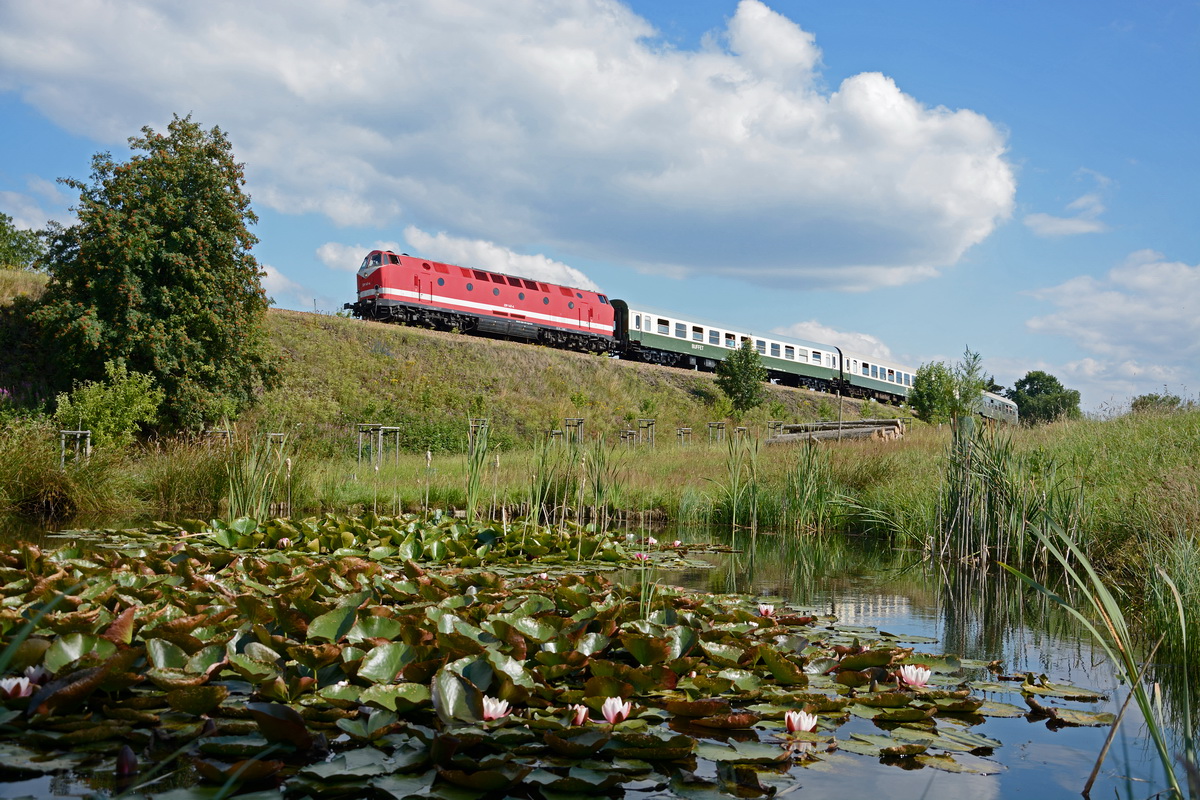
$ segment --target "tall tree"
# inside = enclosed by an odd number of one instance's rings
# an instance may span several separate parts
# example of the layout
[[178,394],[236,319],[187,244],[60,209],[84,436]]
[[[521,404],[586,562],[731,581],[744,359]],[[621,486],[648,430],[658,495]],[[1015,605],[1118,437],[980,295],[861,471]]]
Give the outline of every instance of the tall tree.
[[766,396],[764,384],[768,376],[760,356],[749,339],[743,341],[740,348],[729,353],[716,367],[716,383],[723,393],[728,397],[735,412],[739,417],[747,411],[761,404]]
[[120,360],[132,371],[150,375],[166,394],[160,417],[168,429],[193,428],[246,407],[275,373],[262,326],[268,303],[259,280],[263,274],[250,250],[257,240],[248,227],[257,221],[244,190],[243,166],[235,161],[228,138],[218,127],[207,131],[189,117],[174,117],[165,135],[146,127],[128,142],[135,155],[122,164],[104,152],[93,157],[90,184],[73,178],[60,181],[80,192],[76,226],[51,228],[45,261],[52,275],[36,320],[54,336],[64,380],[100,379],[106,361]]
[[1063,418],[1078,418],[1082,415],[1079,407],[1080,395],[1079,391],[1066,389],[1056,377],[1043,371],[1030,371],[1022,378],[1014,383],[1013,388],[1007,392],[1007,397],[1016,403],[1022,423],[1031,424],[1050,422]]

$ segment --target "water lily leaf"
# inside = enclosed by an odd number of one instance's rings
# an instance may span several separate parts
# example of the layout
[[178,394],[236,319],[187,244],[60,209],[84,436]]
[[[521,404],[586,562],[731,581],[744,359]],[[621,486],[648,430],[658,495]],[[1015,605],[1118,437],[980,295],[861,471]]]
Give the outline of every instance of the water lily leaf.
[[307,728],[303,719],[297,711],[289,706],[276,703],[248,703],[246,707],[257,724],[264,737],[269,741],[290,744],[302,751],[309,750],[313,744],[313,737]]
[[496,792],[505,790],[521,782],[533,769],[532,765],[510,764],[502,767],[473,771],[448,769],[437,766],[437,772],[443,779],[457,786],[483,792]]
[[1026,710],[1012,704],[995,701],[983,701],[975,713],[990,717],[1018,717],[1026,715]]
[[543,769],[536,770],[525,777],[525,783],[543,787],[557,794],[568,793],[577,793],[588,795],[605,792],[617,786],[625,780],[623,775],[609,771],[589,769],[578,767],[571,767],[566,776],[560,776]]
[[624,634],[619,638],[622,644],[629,653],[642,665],[647,665],[664,662],[670,658],[671,650],[670,644],[666,639],[659,637],[634,634]]
[[349,642],[357,644],[369,639],[381,639],[394,640],[399,637],[403,630],[402,623],[392,618],[381,616],[372,615],[359,618],[346,634],[346,638]]
[[229,692],[227,687],[220,685],[209,685],[205,686],[183,687],[169,691],[166,695],[166,701],[172,709],[197,716],[209,713],[228,697]]
[[377,684],[387,684],[392,682],[406,665],[415,659],[415,653],[409,645],[402,642],[390,642],[374,647],[362,660],[357,673],[358,678]]
[[609,733],[604,730],[593,727],[581,727],[559,732],[548,731],[544,733],[544,740],[547,745],[558,754],[572,758],[584,758],[598,753],[609,741],[611,737]]
[[349,750],[333,759],[304,767],[297,773],[302,777],[319,779],[326,781],[340,782],[385,775],[391,772],[391,766],[385,754],[378,749],[366,747]]
[[69,633],[57,637],[46,651],[42,664],[52,673],[56,674],[65,667],[90,654],[104,659],[116,652],[116,645],[112,642],[91,634]]
[[494,650],[488,651],[487,660],[498,674],[508,679],[514,685],[522,688],[531,690],[535,688],[536,684],[528,669],[521,662],[499,652]]
[[713,663],[719,666],[734,667],[738,665],[740,659],[744,653],[744,648],[713,642],[701,642],[701,647]]
[[1115,722],[1115,715],[1105,712],[1094,712],[1058,707],[1053,707],[1053,714],[1054,718],[1067,724],[1081,726],[1109,726]]
[[452,664],[444,667],[435,674],[431,688],[431,700],[434,708],[445,725],[452,725],[463,722],[472,723],[479,721],[482,701],[479,691],[456,675]]
[[198,747],[201,752],[208,755],[227,758],[246,758],[257,757],[271,746],[261,735],[205,737],[199,740]]
[[919,730],[908,728],[898,728],[891,733],[893,737],[907,741],[925,743],[932,747],[958,752],[969,752],[981,750],[990,750],[1000,747],[1002,743],[995,739],[976,733],[951,729]]
[[907,707],[904,708],[879,709],[879,713],[872,718],[877,722],[913,722],[928,718],[934,715],[937,711],[936,707],[925,708]]
[[225,661],[226,655],[226,647],[216,644],[205,647],[194,653],[188,658],[184,668],[191,673],[207,674],[215,666]]
[[229,666],[246,680],[254,683],[258,683],[273,679],[278,676],[278,671],[271,665],[256,661],[243,654],[232,654],[228,656]]
[[436,771],[431,769],[420,775],[405,775],[389,774],[371,778],[370,786],[396,800],[406,800],[410,798],[424,798],[430,796],[430,788],[436,777]]
[[790,686],[805,686],[809,682],[802,667],[790,660],[770,646],[764,645],[759,647],[759,656],[770,671],[772,675],[779,684]]
[[328,612],[316,617],[308,626],[307,637],[309,641],[323,641],[335,643],[341,640],[354,626],[356,618],[356,608],[351,605],[342,605]]
[[363,691],[359,697],[360,703],[374,705],[384,709],[402,714],[406,714],[416,708],[429,705],[432,698],[430,689],[423,684],[409,683],[402,683],[391,685],[379,685],[373,686]]
[[583,689],[585,697],[591,698],[626,697],[633,693],[633,686],[629,683],[610,676],[596,676],[589,679],[585,684]]
[[598,633],[590,633],[580,637],[576,644],[575,649],[582,654],[590,656],[602,652],[610,643],[610,638]]
[[682,625],[676,625],[668,630],[665,635],[669,646],[668,660],[673,661],[677,659],[686,657],[698,644],[700,638],[693,627]]
[[911,653],[897,663],[902,664],[921,664],[938,674],[958,674],[963,668],[963,663],[959,657],[952,655],[936,655],[920,653]]
[[881,667],[890,664],[897,650],[890,648],[886,649],[872,650],[857,654],[845,656],[838,664],[838,670],[860,671],[874,667]]
[[1098,701],[1106,697],[1102,693],[1062,683],[1056,683],[1040,678],[1035,681],[1031,676],[1027,676],[1026,681],[1019,686],[1021,693],[1048,696],[1077,701]]
[[913,696],[903,692],[880,692],[868,694],[860,694],[854,698],[854,702],[866,706],[878,708],[897,708],[906,706],[912,702]]
[[197,772],[206,780],[216,783],[224,783],[229,780],[252,782],[266,779],[277,773],[284,765],[283,761],[256,759],[243,760],[231,764],[205,759],[194,759],[192,763]]
[[949,772],[986,775],[1004,772],[1006,768],[1002,765],[996,762],[974,756],[963,754],[952,756],[947,754],[935,755],[916,755],[916,761],[927,767]]
[[730,712],[730,704],[728,700],[713,698],[693,701],[681,700],[672,700],[664,703],[664,709],[673,714],[688,717],[701,717],[712,716]]
[[983,704],[983,700],[978,698],[944,698],[935,700],[934,703],[936,705],[938,713],[948,713],[957,714],[974,713],[978,711]]
[[147,640],[145,644],[147,657],[151,664],[156,668],[182,670],[188,666],[189,655],[180,647],[172,642],[156,638]]
[[790,753],[780,746],[757,742],[736,742],[726,745],[709,742],[698,742],[693,752],[697,757],[716,762],[730,762],[754,764],[772,764],[791,759]]
[[757,714],[747,711],[702,717],[689,720],[693,724],[708,728],[725,729],[738,729],[751,727],[762,718]]

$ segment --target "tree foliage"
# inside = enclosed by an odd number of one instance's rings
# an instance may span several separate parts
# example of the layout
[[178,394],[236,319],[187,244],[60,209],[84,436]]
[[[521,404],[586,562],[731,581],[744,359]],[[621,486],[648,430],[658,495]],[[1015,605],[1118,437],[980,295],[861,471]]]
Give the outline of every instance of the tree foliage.
[[42,241],[35,231],[17,228],[10,216],[0,213],[0,269],[32,270],[46,249]]
[[718,387],[728,397],[736,415],[740,415],[762,403],[766,395],[764,383],[768,376],[760,356],[750,340],[744,340],[740,348],[729,353],[716,367],[716,382]]
[[1020,417],[1023,422],[1029,425],[1054,421],[1063,418],[1078,418],[1082,415],[1079,407],[1080,395],[1079,391],[1066,389],[1056,377],[1043,371],[1030,371],[1022,378],[1014,383],[1013,388],[1007,392],[1007,397],[1017,404]]
[[979,409],[983,392],[991,382],[982,372],[980,355],[967,347],[964,351],[963,359],[951,367],[942,362],[930,362],[919,367],[914,375],[913,385],[907,397],[907,401],[919,419],[932,424],[940,424],[971,415]]
[[260,283],[262,273],[250,250],[257,241],[247,227],[257,221],[243,188],[243,166],[235,162],[228,138],[218,127],[205,131],[189,117],[174,117],[165,136],[147,127],[129,141],[133,156],[122,164],[104,152],[93,157],[91,181],[61,180],[80,193],[76,225],[51,229],[46,258],[52,276],[36,319],[55,340],[62,379],[97,379],[105,362],[120,359],[133,371],[151,375],[167,396],[159,418],[169,429],[194,428],[248,406],[274,373],[262,325],[268,303]]
[[1151,393],[1137,396],[1131,402],[1131,411],[1139,413],[1167,413],[1176,411],[1192,404],[1186,402],[1179,396],[1164,392],[1163,394]]
[[140,424],[153,422],[163,399],[163,391],[155,387],[153,378],[145,374],[128,371],[124,363],[109,361],[104,366],[106,377],[105,381],[87,381],[77,385],[72,392],[59,394],[54,418],[57,424],[64,429],[90,430],[93,444],[99,447],[125,447],[133,442],[135,432]]

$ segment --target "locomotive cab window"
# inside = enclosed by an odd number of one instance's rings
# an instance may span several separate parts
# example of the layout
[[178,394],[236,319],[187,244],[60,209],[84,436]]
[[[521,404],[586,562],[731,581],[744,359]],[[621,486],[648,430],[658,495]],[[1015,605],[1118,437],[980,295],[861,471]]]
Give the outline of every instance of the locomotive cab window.
[[[388,262],[391,264],[400,264],[399,258],[395,253],[388,253]],[[429,264],[422,265],[427,269],[429,268]]]
[[607,305],[609,304],[608,300],[606,296],[601,293],[598,297],[600,303]]
[[381,266],[381,253],[373,253],[368,256],[367,261],[364,265],[369,266]]

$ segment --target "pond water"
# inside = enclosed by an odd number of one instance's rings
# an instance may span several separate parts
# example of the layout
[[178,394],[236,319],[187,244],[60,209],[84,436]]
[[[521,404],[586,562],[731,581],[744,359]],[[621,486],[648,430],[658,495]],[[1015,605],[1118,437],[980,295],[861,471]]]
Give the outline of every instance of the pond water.
[[[657,573],[656,581],[713,593],[737,593],[837,617],[840,624],[872,627],[891,634],[933,638],[937,643],[915,645],[919,652],[952,654],[985,662],[999,661],[999,675],[1043,674],[1052,681],[1104,692],[1108,699],[1089,704],[1044,700],[1046,704],[1117,713],[1126,696],[1103,652],[1065,611],[1002,570],[987,571],[938,565],[923,553],[900,550],[853,538],[726,534],[703,529],[660,533],[663,540],[728,543],[738,551],[732,554],[699,554],[712,568]],[[1053,727],[1044,720],[989,717],[968,729],[1004,743],[986,758],[1001,765],[1001,773],[990,775],[958,774],[928,768],[908,769],[882,763],[878,757],[844,754],[831,769],[794,767],[788,774],[803,796],[915,798],[1076,798],[1083,788],[1109,731],[1108,727]],[[1092,790],[1092,797],[1147,797],[1167,786],[1135,705],[1131,706]],[[0,784],[0,798],[83,796],[98,788],[95,782],[59,777]],[[839,739],[880,732],[870,719],[852,717],[835,732]],[[988,699],[1025,707],[1016,682],[1011,682],[1012,691],[975,693]],[[42,531],[0,531],[0,547],[20,536],[38,541]],[[965,670],[963,679],[994,682],[996,677],[983,669]],[[652,797],[654,793],[626,792],[628,798]],[[47,537],[42,545],[55,547],[63,541]]]
[[[1052,681],[1105,692],[1106,702],[1064,705],[1117,714],[1128,693],[1119,683],[1102,649],[1093,643],[1089,634],[1062,608],[1005,571],[939,566],[921,552],[899,550],[856,538],[715,534],[710,531],[679,531],[666,536],[687,541],[725,541],[742,551],[735,554],[701,556],[714,564],[713,569],[660,574],[661,582],[717,593],[736,592],[783,601],[817,612],[835,615],[841,623],[875,627],[888,633],[934,637],[938,643],[917,645],[917,651],[953,654],[986,662],[1001,661],[1003,675],[1044,674]],[[853,772],[792,769],[806,795],[942,799],[955,798],[1079,797],[1109,731],[1108,727],[1050,727],[1045,720],[990,718],[969,729],[1004,742],[990,757],[1007,768],[998,775],[960,775],[928,769],[908,771],[857,755]],[[1148,796],[1165,787],[1165,778],[1135,704],[1131,704],[1091,792],[1091,797]],[[1011,692],[976,692],[986,698],[1025,707],[1015,681]],[[878,732],[870,720],[853,718],[837,732],[840,739],[854,732]],[[994,681],[984,670],[967,670],[964,677]]]

